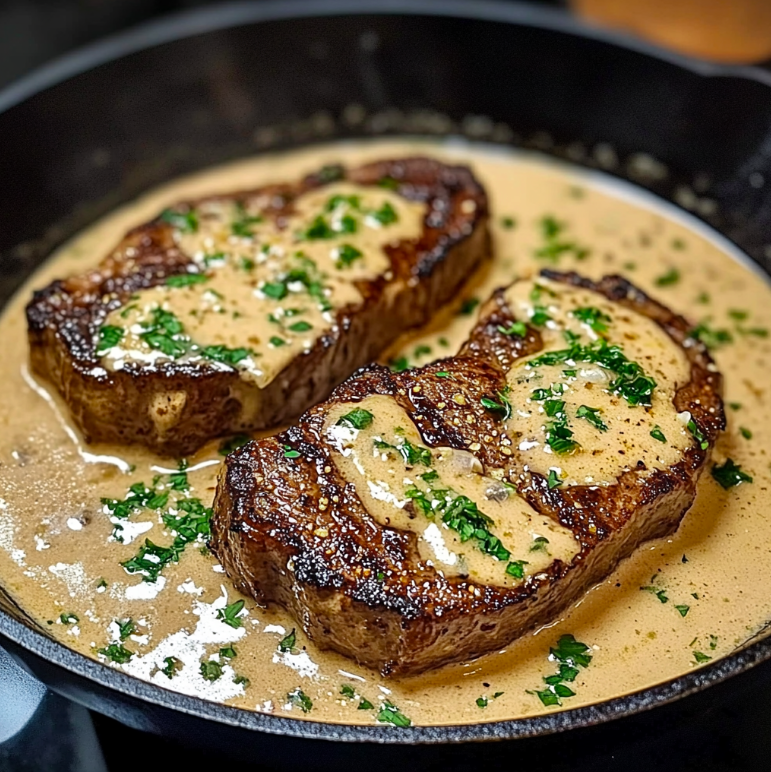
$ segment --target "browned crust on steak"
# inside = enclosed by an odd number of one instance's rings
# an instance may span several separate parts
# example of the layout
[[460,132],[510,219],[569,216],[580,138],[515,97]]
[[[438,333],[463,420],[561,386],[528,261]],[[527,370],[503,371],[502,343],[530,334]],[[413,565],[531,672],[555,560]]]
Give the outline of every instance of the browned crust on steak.
[[[480,585],[463,578],[447,578],[418,559],[416,535],[379,525],[365,510],[352,485],[342,479],[320,434],[327,412],[335,403],[357,401],[373,394],[391,395],[412,417],[427,445],[464,449],[502,425],[480,405],[481,397],[495,395],[505,384],[505,373],[517,358],[539,352],[543,341],[533,327],[523,339],[500,334],[496,327],[516,321],[499,290],[481,309],[480,318],[459,356],[397,375],[380,366],[366,367],[336,389],[329,400],[306,413],[298,425],[275,437],[251,443],[227,457],[215,498],[211,545],[236,586],[262,603],[277,602],[289,609],[315,644],[341,652],[386,674],[406,675],[501,648],[523,632],[549,620],[604,577],[642,542],[673,532],[693,501],[697,479],[725,422],[721,397],[721,380],[704,345],[688,337],[689,324],[617,275],[593,283],[574,274],[546,273],[550,279],[594,290],[655,320],[682,349],[690,365],[692,379],[675,393],[675,409],[689,411],[710,445],[704,450],[695,441],[675,465],[644,475],[629,470],[608,487],[573,486],[549,489],[546,479],[537,473],[520,477],[519,491],[536,511],[547,514],[574,532],[581,550],[570,563],[554,561],[549,568],[513,588]],[[516,469],[516,458],[502,455],[497,444],[484,444],[476,454],[485,466]],[[301,454],[296,460],[284,457],[286,444]],[[466,397],[464,406],[449,398],[459,392]],[[451,373],[452,380],[434,375],[439,370]],[[325,509],[317,506],[322,498],[329,502]]]
[[[355,369],[372,360],[403,331],[425,323],[440,306],[450,300],[477,265],[491,254],[486,193],[467,167],[446,165],[426,157],[375,162],[352,170],[338,167],[336,179],[374,187],[384,176],[396,181],[397,194],[428,205],[421,237],[386,247],[393,278],[358,283],[363,302],[337,310],[335,327],[318,339],[310,351],[297,357],[262,390],[244,381],[236,370],[169,362],[156,367],[132,366],[111,373],[101,367],[96,348],[99,327],[110,312],[124,304],[132,293],[164,283],[169,276],[186,273],[193,260],[175,245],[172,226],[158,219],[131,231],[110,255],[92,272],[54,282],[36,293],[26,308],[32,372],[52,382],[68,404],[74,420],[86,440],[144,444],[162,455],[186,456],[211,438],[288,422],[319,401]],[[329,174],[317,173],[293,185],[276,185],[214,198],[246,202],[272,193],[272,205],[262,213],[274,218],[280,227],[296,196],[329,183]],[[158,398],[184,391],[187,400],[173,431],[161,437],[150,412],[159,413]],[[255,390],[260,391],[260,421],[246,425],[240,418],[241,406]],[[174,207],[183,211],[201,200]],[[475,206],[461,205],[470,200]]]

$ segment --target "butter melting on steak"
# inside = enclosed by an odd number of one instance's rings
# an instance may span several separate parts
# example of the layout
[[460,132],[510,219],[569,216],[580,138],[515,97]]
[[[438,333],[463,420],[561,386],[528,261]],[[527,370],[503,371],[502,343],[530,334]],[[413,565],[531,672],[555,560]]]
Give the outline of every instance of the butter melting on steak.
[[469,170],[423,157],[373,163],[357,168],[329,167],[295,184],[279,185],[179,204],[151,223],[133,230],[94,271],[55,282],[35,294],[27,309],[32,371],[52,382],[67,402],[75,422],[88,441],[135,442],[167,455],[187,455],[211,438],[286,423],[320,400],[357,368],[371,361],[405,330],[425,323],[441,305],[452,299],[471,272],[490,252],[486,193]]
[[252,442],[227,457],[215,496],[212,547],[235,584],[262,604],[276,602],[289,609],[312,641],[389,675],[409,675],[500,649],[535,626],[551,621],[645,541],[672,533],[694,500],[697,482],[724,422],[720,377],[703,344],[688,337],[689,324],[618,276],[593,283],[574,274],[546,273],[497,292],[482,308],[478,323],[458,356],[397,374],[377,365],[364,368],[336,389],[331,398],[307,412],[297,425],[275,437]]

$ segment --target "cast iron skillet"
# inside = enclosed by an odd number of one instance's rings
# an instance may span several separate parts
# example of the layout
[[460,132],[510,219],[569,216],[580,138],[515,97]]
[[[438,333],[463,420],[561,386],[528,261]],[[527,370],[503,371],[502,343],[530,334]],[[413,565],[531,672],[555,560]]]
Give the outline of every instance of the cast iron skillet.
[[[462,135],[475,139],[534,148],[630,179],[690,209],[735,242],[767,271],[771,265],[771,248],[766,243],[771,209],[765,177],[771,178],[771,77],[759,69],[723,67],[689,60],[587,28],[562,13],[515,4],[466,0],[379,0],[363,5],[355,0],[331,0],[321,5],[303,0],[217,6],[147,26],[85,49],[37,72],[0,95],[0,268],[0,303],[63,240],[116,205],[173,176],[258,151],[331,139],[385,134]],[[413,744],[527,737],[597,724],[691,695],[771,659],[771,639],[762,640],[707,667],[660,686],[594,706],[514,721],[441,727],[340,726],[248,712],[178,694],[138,680],[73,652],[25,624],[24,612],[6,600],[0,616],[0,640],[26,667],[55,691],[136,728],[218,748],[261,754],[284,751],[289,738]],[[715,698],[770,673],[767,665],[709,691]],[[304,743],[300,754],[317,752],[319,743]],[[704,695],[685,701],[693,711]],[[649,163],[648,153],[667,167]]]

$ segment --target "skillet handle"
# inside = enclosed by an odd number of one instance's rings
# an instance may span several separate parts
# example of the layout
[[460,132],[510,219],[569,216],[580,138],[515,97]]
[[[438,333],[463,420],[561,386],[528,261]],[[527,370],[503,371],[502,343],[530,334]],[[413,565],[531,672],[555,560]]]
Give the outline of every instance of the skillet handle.
[[0,647],[0,769],[46,772],[53,770],[64,772],[108,772],[106,767],[90,715],[87,709],[50,692],[44,685],[19,666],[4,650]]

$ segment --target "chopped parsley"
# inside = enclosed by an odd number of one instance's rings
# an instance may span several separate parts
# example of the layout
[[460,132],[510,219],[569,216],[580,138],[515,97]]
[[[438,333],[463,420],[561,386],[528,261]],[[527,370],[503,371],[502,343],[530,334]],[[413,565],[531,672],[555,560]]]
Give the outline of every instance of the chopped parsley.
[[527,332],[527,325],[523,322],[512,322],[507,328],[499,324],[497,328],[500,333],[510,336],[524,337]]
[[244,608],[245,602],[242,598],[222,608],[217,610],[217,618],[229,626],[236,629],[242,627],[242,621],[239,615]]
[[199,225],[198,215],[194,209],[190,209],[186,212],[181,212],[176,210],[168,209],[162,212],[159,219],[184,233],[194,233],[198,231]]
[[302,320],[289,325],[288,329],[292,332],[296,333],[300,333],[305,332],[312,329],[312,325],[306,321]]
[[474,296],[463,301],[458,312],[461,315],[467,316],[472,314],[479,304],[480,300]]
[[667,442],[666,438],[661,428],[657,424],[650,432],[650,436],[658,441],[663,443]]
[[516,219],[510,216],[504,216],[500,218],[501,227],[507,230],[510,230],[516,227]]
[[542,536],[537,536],[533,541],[533,543],[529,549],[529,552],[544,552],[548,554],[547,546],[550,542],[547,538]]
[[205,680],[212,682],[217,680],[222,676],[223,672],[222,666],[219,662],[212,660],[202,661],[200,665],[200,673]]
[[110,325],[105,325],[99,328],[99,340],[97,344],[96,353],[101,354],[119,344],[125,335],[125,330],[121,327]]
[[182,666],[182,662],[175,657],[169,656],[164,659],[164,666],[160,671],[170,679],[174,677],[174,676]]
[[190,347],[190,340],[184,334],[183,325],[175,315],[158,307],[153,310],[151,320],[142,323],[142,327],[146,330],[139,336],[150,348],[160,351],[170,358],[175,359],[187,353]]
[[349,267],[358,259],[362,258],[363,254],[360,250],[349,244],[342,244],[337,251],[337,267]]
[[402,356],[397,358],[390,361],[389,366],[393,372],[402,372],[408,369],[410,365],[406,357]]
[[744,483],[753,483],[753,477],[743,471],[732,459],[728,458],[723,465],[713,465],[712,470],[712,477],[726,490]]
[[592,408],[582,404],[576,411],[576,417],[581,418],[585,420],[600,431],[608,431],[608,426],[603,421],[600,416],[601,411],[597,408]]
[[675,605],[675,608],[681,617],[685,617],[688,613],[690,609],[690,606],[682,604],[678,604],[680,605]]
[[546,307],[542,305],[535,305],[532,313],[530,316],[531,323],[535,326],[541,327],[545,326],[547,322],[551,320],[551,318]]
[[278,644],[278,650],[282,653],[292,652],[294,650],[296,642],[296,631],[294,627],[293,629],[280,640]]
[[180,288],[187,287],[207,282],[210,279],[205,274],[195,273],[187,273],[185,274],[175,275],[167,277],[165,284],[170,287],[175,288]]
[[232,646],[227,646],[229,647],[224,647],[219,650],[219,655],[224,658],[229,660],[235,658],[237,655],[237,650]]
[[363,430],[372,424],[374,417],[372,413],[365,409],[357,408],[342,416],[335,424],[359,430]]
[[269,340],[270,345],[274,347],[280,347],[286,345],[286,341],[278,336],[272,336]]
[[551,490],[562,485],[562,481],[557,473],[555,469],[551,469],[548,476],[547,481],[548,488]]
[[245,434],[237,434],[221,443],[218,449],[218,453],[223,456],[225,456],[248,443],[251,438]]
[[254,233],[252,226],[263,221],[262,217],[249,214],[243,202],[237,201],[235,205],[236,209],[236,215],[231,224],[231,230],[232,234],[241,238],[253,239]]
[[696,664],[701,664],[710,661],[712,657],[701,652],[696,650],[692,652]]
[[550,648],[549,659],[559,663],[558,673],[542,678],[547,687],[542,690],[527,691],[538,696],[544,706],[561,706],[561,699],[572,697],[576,693],[565,683],[573,683],[580,672],[580,668],[588,667],[593,657],[588,653],[589,646],[576,640],[572,634],[567,634],[560,637],[556,647]]
[[79,621],[79,617],[75,614],[66,612],[61,614],[59,618],[61,623],[66,625],[73,624],[77,624]]
[[287,700],[293,705],[299,708],[305,713],[309,713],[313,706],[313,701],[298,687],[287,694]]
[[283,445],[284,454],[284,458],[290,459],[294,459],[298,458],[302,455],[299,451],[295,450],[289,445]]
[[524,566],[529,564],[528,561],[520,560],[515,561],[510,561],[507,565],[505,572],[506,574],[518,579],[524,578]]
[[542,365],[556,365],[565,363],[586,362],[595,363],[615,373],[616,377],[609,385],[610,391],[621,396],[631,405],[650,406],[652,394],[656,386],[656,382],[645,374],[641,366],[627,358],[620,346],[610,344],[602,338],[585,345],[571,339],[571,344],[569,348],[548,352],[532,359],[528,363],[529,367],[538,367]]
[[753,434],[751,430],[745,427],[741,426],[739,430],[741,434],[744,439],[748,440],[752,439]]
[[611,317],[603,312],[598,307],[581,307],[573,310],[571,315],[588,326],[596,333],[603,334],[608,331],[608,325],[611,321]]
[[159,493],[153,488],[148,488],[142,481],[131,485],[126,496],[123,500],[102,498],[101,502],[112,517],[124,519],[145,508],[152,509],[159,509],[166,506],[168,499],[168,493]]
[[390,225],[398,220],[398,216],[392,205],[387,200],[376,210],[370,211],[367,216],[381,225],[381,226]]
[[277,300],[281,300],[287,295],[288,291],[286,283],[282,282],[266,282],[261,288],[261,292],[267,297]]
[[687,428],[699,445],[702,450],[706,450],[709,446],[709,442],[692,417],[688,422]]
[[475,702],[478,707],[483,709],[487,707],[491,699],[496,699],[504,694],[501,692],[497,692],[493,694],[492,698],[488,698],[484,696],[479,697]]
[[669,286],[676,284],[680,281],[681,277],[680,271],[674,267],[664,274],[655,279],[655,284],[660,287]]
[[575,259],[581,260],[589,256],[589,250],[573,241],[565,240],[563,235],[566,225],[550,215],[546,215],[539,220],[539,225],[545,244],[534,252],[535,257],[555,263],[564,255],[572,254]]
[[200,349],[200,354],[205,358],[225,364],[229,365],[232,367],[255,353],[250,349],[241,347],[237,348],[229,348],[224,345],[212,345]]
[[701,342],[710,350],[715,350],[723,346],[733,342],[733,336],[729,330],[721,328],[717,329],[712,328],[707,319],[698,325],[689,332],[689,336]]
[[513,409],[506,390],[497,393],[498,401],[489,397],[481,397],[480,404],[488,411],[498,415],[503,420],[508,420],[512,415]]
[[375,719],[380,723],[386,723],[403,728],[411,725],[411,720],[399,711],[397,707],[387,700],[382,705]]
[[120,664],[126,664],[133,656],[133,652],[127,649],[120,643],[112,643],[104,648],[98,650],[98,653],[101,654],[111,661]]
[[115,622],[118,627],[120,641],[126,640],[131,634],[135,632],[135,625],[132,619],[131,618],[124,620],[115,620]]

